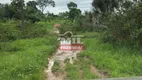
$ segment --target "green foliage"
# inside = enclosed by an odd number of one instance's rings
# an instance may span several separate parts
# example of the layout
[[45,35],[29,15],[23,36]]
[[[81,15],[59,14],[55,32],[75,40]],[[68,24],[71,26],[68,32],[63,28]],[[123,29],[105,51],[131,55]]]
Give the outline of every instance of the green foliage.
[[11,4],[10,4],[12,8],[12,9],[14,12],[14,13],[13,17],[17,19],[22,19],[21,16],[23,13],[24,15],[23,11],[23,7],[25,4],[24,5],[24,0],[12,0]]
[[12,5],[6,4],[5,5],[5,16],[4,17],[8,19],[11,19],[15,16],[13,15],[17,13],[14,12],[14,9]]
[[45,64],[46,66],[47,61],[47,57],[49,57],[56,48],[57,47],[55,47],[57,43],[55,42],[57,41],[55,37],[46,37],[44,38],[27,39],[21,40],[17,40],[12,42],[4,43],[0,43],[0,59],[1,57],[0,64],[0,79],[3,80],[22,80],[43,80],[44,78],[44,74],[43,72]]
[[44,25],[34,24],[25,24],[25,28],[21,31],[21,37],[24,38],[28,38],[41,37],[47,35],[48,35],[48,33],[46,27]]
[[21,9],[21,0],[11,0],[13,1],[9,4],[0,4],[0,16],[1,14],[0,20],[2,20],[7,19],[5,20],[9,19],[20,20],[25,18],[25,20],[28,20],[32,22],[33,23],[37,22],[43,19],[45,15],[39,10],[38,11],[37,5],[39,4],[35,1],[31,1],[27,2],[27,5],[23,4],[23,9]]
[[86,13],[85,16],[81,16],[77,18],[76,22],[78,26],[76,26],[76,31],[93,31],[93,26],[94,28],[93,23],[92,19],[93,17],[93,16],[91,12],[84,12]]
[[77,18],[81,15],[81,10],[80,9],[76,9],[74,8],[70,10],[69,14],[69,18],[73,20]]
[[29,1],[27,4],[25,11],[25,17],[26,19],[31,21],[33,23],[40,21],[42,19],[40,17],[44,16],[40,14],[43,14],[38,10],[36,6],[37,6],[38,3],[34,1]]
[[67,12],[59,13],[59,17],[64,18],[68,18],[69,14],[69,12],[65,11]]
[[[142,44],[142,34],[141,19],[142,15],[139,13],[142,13],[142,5],[141,0],[136,0],[138,1],[132,0],[134,1],[124,0],[125,1],[119,0],[120,1],[114,0],[94,0],[92,4],[94,8],[94,14],[93,19],[96,19],[91,23],[95,23],[95,26],[92,28],[96,31],[104,31],[104,40],[105,42],[109,42],[111,43],[116,42],[120,44],[123,44],[132,45],[137,48],[138,46],[139,48]],[[98,20],[98,21],[96,24],[95,22]],[[103,25],[102,27],[99,25]],[[90,20],[89,22],[91,22]],[[114,5],[115,4],[117,5]]]
[[91,72],[90,69],[90,65],[91,65],[90,61],[84,58],[80,58],[79,56],[79,59],[75,61],[75,63],[73,65],[69,63],[67,63],[66,67],[67,75],[66,79],[71,80],[81,80],[79,79],[84,80],[95,79],[96,77],[96,75]]
[[78,66],[75,66],[71,64],[68,63],[66,67],[66,71],[68,72],[67,75],[67,79],[70,80],[78,80],[79,78],[79,71],[77,67]]
[[45,20],[50,22],[55,20],[58,19],[59,21],[58,17],[59,19],[58,15],[56,15],[53,13],[48,12],[44,15],[46,15],[45,18]]
[[6,24],[3,23],[3,25],[1,22],[0,27],[0,31],[1,29],[0,34],[0,41],[5,41],[3,42],[8,41],[15,40],[19,38],[20,37],[19,34],[20,33],[19,30],[18,31],[16,27],[17,21],[16,23],[12,21]]
[[42,14],[43,13],[46,7],[50,5],[54,7],[55,7],[55,2],[52,0],[36,0],[40,9],[41,9]]
[[4,7],[1,3],[0,5],[0,18],[1,20],[4,16]]
[[[54,35],[47,35],[47,31],[48,32],[52,30],[53,23],[40,22],[35,24],[31,24],[27,22],[26,21],[25,28],[21,30],[18,26],[15,26],[20,22],[18,21],[8,21],[4,23],[1,23],[0,26],[0,31],[1,29],[0,35],[4,37],[1,38],[0,45],[0,72],[0,79],[3,80],[25,80],[44,80],[45,77],[43,71],[44,73],[44,67],[46,66],[47,62],[47,57],[51,56],[53,52],[57,49],[57,37]],[[14,39],[10,37],[9,39],[9,35],[17,39]],[[29,39],[24,39],[26,38],[31,38]],[[1,41],[4,40],[5,42]],[[44,32],[45,30],[46,32]],[[43,38],[40,38],[41,37]]]
[[128,43],[132,43],[134,46],[138,46],[142,45],[142,36],[141,38],[142,34],[142,26],[141,28],[142,24],[141,22],[142,20],[141,21],[142,14],[141,16],[142,10],[141,12],[142,8],[142,5],[140,4],[137,6],[136,6],[129,10],[124,10],[122,15],[121,13],[120,13],[111,18],[109,16],[110,20],[107,22],[106,23],[108,27],[108,35],[111,35],[116,41],[120,42],[127,41]]
[[52,69],[53,74],[54,73],[60,71],[60,63],[56,61],[55,61],[54,65]]
[[[84,58],[88,58],[91,62],[95,66],[101,71],[105,71],[109,77],[121,77],[136,76],[140,76],[142,71],[141,67],[142,63],[142,59],[141,61],[142,56],[140,51],[132,48],[133,47],[122,46],[124,45],[117,46],[119,45],[114,45],[106,43],[105,44],[100,42],[100,41],[95,38],[86,38],[85,40],[84,38],[84,43],[86,47],[85,51],[84,52],[80,54],[81,61],[84,60]],[[87,64],[90,62],[85,62],[83,61],[83,64]]]
[[76,8],[75,9],[77,8],[77,4],[73,2],[71,2],[67,4],[69,10]]
[[94,8],[95,12],[104,13],[109,13],[114,11],[114,9],[119,8],[119,2],[123,1],[121,0],[93,0],[92,4]]
[[69,11],[70,9],[68,16],[72,21],[79,17],[80,15],[81,17],[81,10],[79,9],[77,9],[77,4],[73,2],[71,2],[67,4]]
[[[42,37],[46,35],[49,35],[49,30],[47,30],[47,24],[43,23],[44,24],[40,24],[38,23],[32,24],[28,22],[25,23],[25,27],[26,28],[22,29],[18,26],[19,22],[20,21],[16,22],[18,21],[9,21],[6,23],[1,23],[0,26],[0,31],[1,29],[0,34],[0,41],[4,42],[7,41],[11,41],[19,39],[32,38],[38,37]],[[49,27],[51,26],[50,24]]]
[[73,21],[68,20],[64,20],[66,21],[60,22],[61,26],[61,27],[58,28],[61,34],[65,33],[67,31],[72,31],[73,33],[77,32],[76,27],[77,29],[77,24],[72,22]]

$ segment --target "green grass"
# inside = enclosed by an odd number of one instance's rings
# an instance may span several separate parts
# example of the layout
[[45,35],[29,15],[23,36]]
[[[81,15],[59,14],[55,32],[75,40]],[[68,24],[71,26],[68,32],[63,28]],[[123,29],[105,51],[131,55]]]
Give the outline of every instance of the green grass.
[[[26,39],[19,38],[19,36],[15,36],[15,35],[19,35],[18,33],[14,34],[14,37],[16,37],[16,40],[12,40],[12,41],[7,40],[7,42],[0,42],[0,80],[44,80],[45,76],[44,75],[44,69],[47,64],[47,57],[50,57],[52,54],[57,48],[57,37],[54,35],[50,35],[53,33],[51,33],[52,31],[54,22],[51,23],[47,22],[40,22],[33,24],[29,24],[27,21],[25,24],[25,28],[27,32],[25,32],[24,36],[28,36],[27,35],[30,37],[26,37]],[[0,23],[0,26],[4,32],[4,29],[8,34],[9,32],[8,36],[11,36],[11,32],[12,33],[14,33],[14,31],[19,30],[17,27],[17,25],[21,22],[17,21],[12,21],[12,20],[4,23]],[[5,36],[2,38],[6,40],[7,34],[0,33],[1,36]],[[37,32],[39,35],[43,33],[45,35],[40,36],[36,36]],[[37,29],[33,31],[32,31],[35,27]],[[47,32],[47,34],[42,32]],[[31,36],[35,36],[34,38]],[[45,31],[42,31],[43,30]]]
[[66,79],[69,80],[82,80],[95,79],[97,76],[93,74],[90,70],[90,63],[91,65],[90,61],[84,58],[78,58],[78,61],[77,59],[73,65],[69,63],[67,63],[66,67],[67,75]]
[[[16,26],[19,22],[14,21],[10,21],[5,23],[0,23],[0,25],[4,30],[8,31],[8,36],[11,36],[11,33],[13,33],[13,36],[16,37],[14,40],[5,42],[0,42],[0,80],[44,80],[44,72],[43,74],[44,69],[47,64],[47,57],[50,57],[57,47],[57,39],[52,32],[54,22],[55,23],[63,23],[66,21],[62,21],[56,20],[58,21],[44,22],[39,22],[35,24],[34,23],[30,29],[34,28],[34,24],[38,28],[35,30],[35,34],[40,28],[39,35],[40,35],[42,30],[45,29],[48,33],[46,34],[45,32],[44,36],[37,36],[33,35],[34,33],[27,28],[28,31],[24,34],[28,33],[30,35],[28,36],[32,35],[36,37],[30,37],[30,39],[25,39],[17,38],[17,36],[19,37],[18,34],[14,34],[13,31],[17,30]],[[67,75],[66,79],[69,80],[76,80],[81,79],[79,80],[85,79],[83,80],[89,79],[93,79],[97,78],[97,76],[90,72],[90,66],[91,64],[97,68],[101,71],[105,71],[107,72],[109,76],[107,77],[116,77],[137,76],[141,76],[142,74],[142,56],[141,52],[137,50],[130,47],[123,46],[113,45],[109,43],[103,43],[99,40],[102,36],[101,35],[103,34],[93,33],[88,32],[86,33],[81,34],[84,35],[83,41],[85,46],[85,48],[84,52],[79,55],[78,60],[75,61],[74,65],[67,63],[66,68]],[[53,67],[53,71],[56,72],[61,71],[59,68],[59,64],[58,63]],[[4,37],[4,38],[9,39],[9,37],[5,36]],[[30,24],[25,25],[30,27]]]
[[43,71],[45,66],[47,62],[47,57],[49,57],[56,48],[56,38],[52,37],[45,37],[47,38],[43,38],[27,39],[19,40],[11,42],[5,43],[0,43],[4,46],[1,46],[0,59],[0,80],[43,80],[44,78],[44,76]]
[[94,66],[95,66],[100,70],[102,70],[107,71],[111,78],[112,77],[118,77],[135,76],[141,76],[142,74],[142,54],[138,51],[129,47],[123,46],[120,47],[120,46],[108,44],[106,43],[102,43],[95,38],[91,39],[84,39],[84,43],[86,47],[86,50],[80,55],[83,57],[87,56],[92,62]]
[[[122,77],[137,76],[141,76],[142,74],[142,56],[141,51],[139,51],[130,47],[121,45],[116,45],[108,43],[105,43],[101,42],[97,33],[83,33],[84,36],[88,36],[87,37],[82,39],[84,43],[85,47],[85,50],[81,53],[80,53],[78,57],[78,61],[77,62],[76,60],[74,65],[69,64],[68,63],[66,68],[67,72],[67,79],[73,80],[84,79],[92,79],[97,78],[97,76],[91,73],[89,67],[91,64],[100,70],[100,71],[107,72],[107,76],[110,77]],[[81,70],[86,74],[82,74],[82,78],[78,78],[80,77],[76,75],[80,75],[79,70]]]

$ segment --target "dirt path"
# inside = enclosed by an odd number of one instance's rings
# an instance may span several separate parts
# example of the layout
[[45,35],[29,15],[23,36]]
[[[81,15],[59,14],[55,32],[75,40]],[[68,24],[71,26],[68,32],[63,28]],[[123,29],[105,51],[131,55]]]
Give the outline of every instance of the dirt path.
[[92,65],[90,65],[90,71],[94,74],[99,78],[103,78],[101,79],[105,78],[108,78],[108,74],[106,72],[100,71],[95,67]]
[[69,59],[71,64],[73,64],[73,60],[76,59],[77,59],[77,53],[80,53],[76,51],[77,52],[71,51],[65,51],[57,50],[57,51],[54,56],[51,56],[53,57],[49,59],[48,57],[48,59],[49,63],[48,61],[48,68],[45,69],[46,77],[47,77],[46,80],[64,80],[66,76],[66,72],[62,73],[64,74],[59,74],[57,77],[54,73],[53,75],[52,69],[56,60],[57,61],[60,63],[62,69],[65,70],[65,63],[64,63],[66,59]]
[[[46,76],[46,80],[65,80],[66,76],[65,65],[66,65],[65,60],[68,59],[69,59],[70,63],[73,64],[74,62],[73,61],[77,59],[77,54],[81,52],[79,51],[65,51],[57,50],[55,54],[50,58],[48,58],[48,66],[45,70]],[[58,76],[54,74],[53,75],[52,69],[55,63],[55,61],[58,61],[60,65],[59,69],[61,67],[64,72],[65,73],[59,73]],[[106,78],[107,76],[106,75],[99,72],[98,71],[95,67],[91,65],[90,67],[90,71],[100,78]],[[59,31],[55,31],[54,33],[59,34]],[[82,71],[79,72],[82,73]]]

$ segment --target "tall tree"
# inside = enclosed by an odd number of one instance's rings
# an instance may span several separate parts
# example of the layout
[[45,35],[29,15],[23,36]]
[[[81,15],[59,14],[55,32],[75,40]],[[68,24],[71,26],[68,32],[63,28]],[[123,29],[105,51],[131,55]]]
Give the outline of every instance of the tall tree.
[[74,8],[70,10],[69,13],[69,18],[73,20],[76,18],[78,18],[81,14],[81,10],[80,9],[76,9]]
[[55,7],[55,2],[52,0],[37,0],[38,5],[42,12],[43,13],[46,7],[50,5],[54,7]]
[[92,5],[94,7],[94,11],[104,14],[102,13],[111,13],[115,11],[116,10],[121,11],[123,9],[127,10],[128,9],[132,8],[133,4],[140,2],[142,1],[140,0],[93,0]]
[[71,2],[67,4],[68,9],[70,10],[69,13],[69,18],[73,20],[72,21],[76,18],[78,18],[81,14],[81,10],[79,9],[77,9],[77,4],[73,2]]
[[102,13],[109,13],[114,12],[114,10],[119,8],[119,2],[124,0],[93,0],[92,5],[93,6],[95,11]]
[[39,4],[35,1],[30,1],[27,3],[27,7],[28,6],[32,8],[37,9],[37,7],[35,7]]
[[4,5],[2,4],[0,4],[0,18],[1,20],[4,16]]
[[24,5],[24,0],[12,0],[11,5],[13,9],[13,10],[15,13],[14,17],[19,18],[17,19],[21,19],[21,28],[25,27],[24,26],[24,7],[23,9]]
[[77,4],[73,2],[71,2],[67,4],[69,10],[74,9],[72,8],[77,8]]
[[4,14],[5,16],[4,17],[8,19],[12,19],[12,18],[15,13],[11,5],[9,4],[5,4],[5,9]]
[[30,22],[34,23],[38,21],[40,21],[41,17],[42,19],[42,14],[40,10],[38,10],[37,5],[38,3],[35,1],[29,1],[28,3],[27,1],[27,6],[25,8],[25,17],[26,19],[32,21]]
[[69,14],[70,13],[66,11],[66,12],[59,13],[58,15],[63,18],[68,18]]
[[21,2],[21,20],[22,18],[21,22],[21,26],[23,29],[24,25],[24,9],[23,8],[24,4],[24,0],[20,0]]

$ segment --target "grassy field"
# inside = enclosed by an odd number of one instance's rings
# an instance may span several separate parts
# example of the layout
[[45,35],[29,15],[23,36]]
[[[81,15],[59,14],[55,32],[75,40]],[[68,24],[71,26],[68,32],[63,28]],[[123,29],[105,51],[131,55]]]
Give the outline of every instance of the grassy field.
[[[56,50],[57,46],[57,37],[53,35],[51,35],[50,31],[51,31],[53,27],[53,23],[39,22],[40,23],[32,24],[31,25],[27,23],[25,25],[27,29],[27,33],[25,32],[27,34],[22,34],[27,37],[25,39],[19,38],[18,39],[16,34],[12,35],[14,37],[16,37],[16,39],[9,41],[4,42],[0,42],[0,80],[44,80],[45,76],[44,75],[44,69],[47,63],[47,57],[51,56],[54,51]],[[3,23],[2,22],[0,27],[1,27],[3,31],[6,30],[7,33],[1,33],[2,35],[6,35],[11,36],[10,31],[12,32],[16,31],[15,30],[19,32],[19,29],[16,28],[16,25],[19,23],[15,21],[8,21],[10,22]],[[40,32],[40,29],[42,32],[43,28],[45,31],[47,28],[47,33],[44,33],[44,35],[39,37],[36,35],[40,34],[39,35],[43,34]],[[7,37],[3,37],[3,39],[7,39]],[[35,31],[29,31],[33,29]],[[5,28],[6,28],[8,29],[4,29]],[[39,34],[34,34],[37,33]],[[37,31],[38,29],[39,31]],[[27,36],[28,34],[28,38]],[[31,34],[31,38],[30,36]]]
[[[115,45],[115,46],[109,43],[102,43],[98,38],[97,33],[85,33],[82,35],[84,35],[87,37],[83,39],[83,41],[85,46],[85,50],[84,52],[79,54],[78,57],[79,55],[77,62],[76,60],[74,65],[69,64],[66,66],[67,74],[67,79],[71,80],[86,79],[92,79],[97,78],[99,77],[92,73],[91,73],[90,69],[90,65],[92,65],[96,67],[100,72],[105,73],[106,76],[107,74],[107,77],[120,77],[137,76],[141,76],[142,74],[142,56],[141,51],[139,51],[130,47],[122,46]],[[89,34],[89,35],[91,34],[91,36],[86,36]],[[92,38],[89,38],[90,37]]]
[[[0,23],[0,30],[1,28],[0,37],[0,49],[0,80],[44,80],[45,76],[44,75],[44,69],[47,64],[47,57],[50,57],[55,50],[56,52],[57,46],[57,37],[52,33],[53,31],[53,25],[56,23],[60,23],[64,25],[65,21],[60,21],[56,20],[58,21],[44,22],[40,22],[33,24],[26,23],[25,26],[26,26],[23,33],[16,25],[20,22],[15,21],[11,21],[4,23]],[[83,41],[85,46],[85,50],[81,53],[78,56],[78,60],[75,61],[74,65],[68,63],[68,61],[67,60],[66,69],[65,69],[67,73],[66,79],[69,80],[78,80],[78,79],[82,80],[99,78],[97,75],[92,72],[91,71],[90,67],[91,65],[98,69],[99,71],[108,77],[118,77],[137,76],[141,76],[142,74],[142,51],[137,50],[131,47],[119,45],[116,45],[108,43],[104,43],[99,39],[103,37],[101,33],[89,32],[86,33],[78,33],[86,36],[82,39]],[[59,68],[59,64],[55,64],[53,68],[53,72],[59,71],[63,72]],[[22,37],[20,36],[23,35]]]

